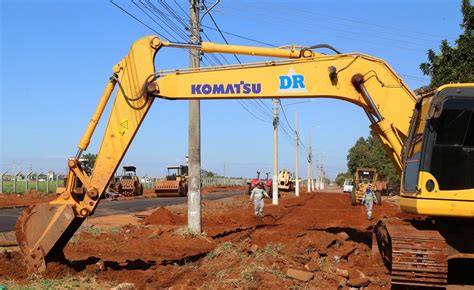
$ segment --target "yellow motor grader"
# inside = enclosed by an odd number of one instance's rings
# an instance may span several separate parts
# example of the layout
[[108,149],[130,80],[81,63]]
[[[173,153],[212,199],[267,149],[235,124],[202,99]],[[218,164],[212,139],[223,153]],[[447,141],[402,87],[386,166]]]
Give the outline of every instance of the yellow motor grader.
[[352,205],[361,204],[362,202],[363,196],[367,189],[371,190],[375,193],[377,200],[377,204],[381,205],[382,201],[381,197],[381,193],[376,187],[376,183],[378,175],[376,169],[370,168],[356,168],[356,171],[354,175],[354,186],[352,192],[350,193],[351,203]]

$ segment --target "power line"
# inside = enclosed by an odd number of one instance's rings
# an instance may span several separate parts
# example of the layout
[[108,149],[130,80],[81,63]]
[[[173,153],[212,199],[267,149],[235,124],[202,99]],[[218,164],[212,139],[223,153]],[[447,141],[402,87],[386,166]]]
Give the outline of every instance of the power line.
[[[213,14],[209,12],[208,14],[210,17],[210,18],[218,31],[225,42],[226,44],[230,44],[229,43],[225,37],[221,30],[214,19],[215,18],[211,15]],[[233,54],[236,59],[239,63],[240,64],[242,63],[239,58],[238,58],[236,54]],[[206,9],[208,8],[204,5],[204,6]]]
[[[286,124],[290,130],[290,131],[295,132],[294,128],[292,127],[287,118],[286,113],[283,107],[281,100],[279,98],[279,102],[281,110],[283,113],[284,118],[286,122]],[[301,139],[300,138],[298,133],[298,139],[301,145],[302,145],[305,149],[306,147]],[[284,128],[283,126],[282,128]]]
[[114,2],[112,1],[114,0],[110,0],[110,2],[121,10],[134,19],[138,22],[145,26],[154,32],[159,36],[166,40],[167,40],[167,38],[154,29],[149,26],[140,20],[130,13]]
[[[248,37],[244,36],[234,33],[226,31],[220,30],[221,33],[232,36],[242,39],[250,41],[272,47],[277,47],[277,45],[265,42]],[[201,28],[202,27],[215,31],[219,32],[220,31],[216,28],[211,27],[206,25],[201,24]],[[175,0],[174,1],[179,9],[183,12],[184,15],[186,15],[186,13],[180,4]],[[183,18],[177,17],[183,20]]]
[[[146,15],[155,23],[162,29],[166,31],[166,29],[160,24],[151,16],[141,7],[135,2],[133,1],[131,2],[138,8]],[[174,38],[176,41],[176,37],[175,39],[174,36],[170,34],[171,37],[167,39]],[[168,34],[170,33],[167,30]]]
[[[426,52],[422,50],[411,47],[403,46],[398,44],[398,40],[396,44],[389,44],[384,42],[382,43],[380,42],[368,41],[367,38],[364,39],[356,37],[352,37],[344,35],[340,35],[330,32],[319,31],[318,33],[321,34],[329,35],[330,37],[334,37],[352,40],[360,42],[363,41],[364,44],[369,44],[379,46],[388,47],[420,52]],[[274,22],[269,21],[268,19],[273,19],[278,18],[284,21],[294,23],[298,23],[299,29],[305,30],[307,31],[314,32],[314,30],[309,28],[308,22],[304,22],[304,25],[301,25],[301,22],[296,21],[293,19],[286,18],[279,16],[266,17],[267,15],[259,13],[264,17],[256,17],[260,20],[265,20],[275,26]],[[251,21],[256,21],[255,17],[251,17],[247,15]],[[245,17],[245,15],[239,14],[239,17]],[[235,11],[242,7],[235,7]],[[329,30],[336,30],[338,29],[331,28]],[[350,32],[352,36],[355,33]],[[268,13],[268,10],[264,11]],[[243,11],[242,9],[239,10]]]
[[244,103],[240,101],[242,100],[237,100],[238,103],[249,113],[254,117],[259,120],[266,123],[270,123],[271,124],[272,122],[263,119],[249,110],[246,106],[248,106]]
[[[404,37],[431,42],[439,41],[441,37],[442,38],[447,38],[447,36],[439,35],[416,31],[403,29],[399,27],[393,27],[382,25],[376,23],[372,23],[366,22],[356,19],[347,18],[324,14],[316,11],[310,10],[312,11],[306,10],[298,9],[298,7],[293,7],[293,4],[290,10],[299,12],[313,16],[318,15],[331,19],[336,19],[335,24],[340,24],[346,26],[346,25],[342,23],[341,24],[339,20],[360,24],[371,27],[378,27],[384,30],[372,29],[373,32],[387,34],[387,29],[394,31],[389,33],[394,34],[398,34],[403,33]],[[414,34],[422,35],[427,36],[432,39],[421,38],[418,36],[407,36],[406,32]],[[268,11],[265,6],[256,7],[264,11]],[[280,8],[287,9],[283,6],[280,6]],[[364,27],[364,31],[368,30]],[[324,23],[328,23],[325,20]]]
[[[261,99],[254,100],[253,98],[250,102],[254,102],[257,106],[258,107],[252,106],[255,110],[260,110],[260,113],[267,114],[269,114],[272,118],[272,113],[271,109],[269,109]],[[226,44],[230,44],[229,43],[226,38],[213,16],[212,13],[208,13],[209,16],[215,27]],[[235,53],[233,54],[236,59],[239,63],[240,64],[242,63]],[[229,63],[227,59],[221,55],[226,63],[227,61],[228,65]],[[238,101],[241,105],[245,102]],[[203,6],[207,9],[205,5]],[[208,37],[210,39],[207,35],[204,36]]]

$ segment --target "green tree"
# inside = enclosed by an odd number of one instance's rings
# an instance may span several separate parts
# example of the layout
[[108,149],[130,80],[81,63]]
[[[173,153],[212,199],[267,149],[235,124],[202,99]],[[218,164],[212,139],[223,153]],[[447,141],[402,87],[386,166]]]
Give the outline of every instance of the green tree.
[[430,88],[433,89],[441,85],[453,82],[474,82],[474,31],[474,9],[469,0],[462,0],[462,7],[463,21],[461,25],[464,31],[455,42],[455,46],[450,46],[446,40],[442,40],[439,54],[437,54],[430,48],[427,53],[428,61],[420,64],[420,68],[425,75],[429,75],[431,78]]
[[201,169],[201,176],[206,177],[218,177],[218,174],[214,173],[214,172],[203,169]]
[[81,157],[82,165],[85,171],[90,175],[92,172],[92,170],[94,167],[97,155],[97,154],[90,153],[86,153]]
[[357,140],[353,147],[350,148],[347,156],[348,176],[353,176],[357,167],[374,168],[377,170],[380,179],[386,179],[392,182],[397,182],[401,179],[393,164],[387,155],[383,147],[371,131],[371,135],[366,139],[362,138],[362,137]]
[[350,174],[341,172],[342,173],[339,173],[336,177],[335,181],[338,186],[342,187],[344,183],[345,179],[350,178],[348,179],[352,179],[351,175]]

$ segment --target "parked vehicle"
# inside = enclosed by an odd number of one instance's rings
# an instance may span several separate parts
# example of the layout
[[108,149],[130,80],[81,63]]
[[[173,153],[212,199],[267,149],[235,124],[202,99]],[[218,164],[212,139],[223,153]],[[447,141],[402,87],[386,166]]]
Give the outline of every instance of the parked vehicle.
[[347,179],[344,181],[343,188],[343,192],[347,193],[351,193],[352,192],[354,188],[354,184],[353,180]]

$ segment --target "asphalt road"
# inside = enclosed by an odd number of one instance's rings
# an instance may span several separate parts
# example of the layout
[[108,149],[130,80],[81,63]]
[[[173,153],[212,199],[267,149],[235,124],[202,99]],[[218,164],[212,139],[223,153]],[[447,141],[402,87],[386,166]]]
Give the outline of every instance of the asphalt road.
[[[146,198],[127,200],[117,200],[113,201],[105,200],[100,202],[93,216],[95,217],[136,212],[138,212],[163,206],[175,205],[185,203],[187,202],[187,197],[161,197],[157,198]],[[0,209],[0,232],[6,232],[15,230],[16,221],[21,214],[24,208],[12,208],[8,209]],[[208,200],[215,200],[242,194],[242,191],[232,191],[230,192],[225,192],[208,194],[203,196],[203,199]]]

